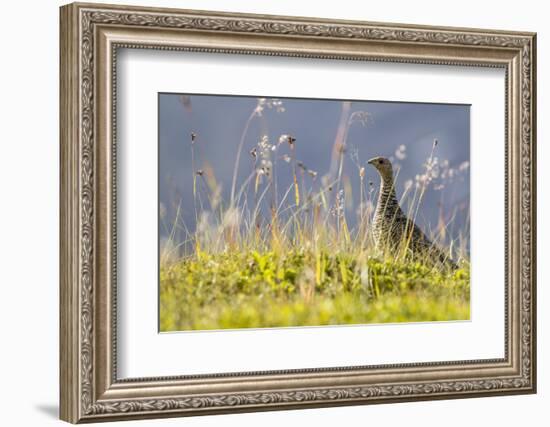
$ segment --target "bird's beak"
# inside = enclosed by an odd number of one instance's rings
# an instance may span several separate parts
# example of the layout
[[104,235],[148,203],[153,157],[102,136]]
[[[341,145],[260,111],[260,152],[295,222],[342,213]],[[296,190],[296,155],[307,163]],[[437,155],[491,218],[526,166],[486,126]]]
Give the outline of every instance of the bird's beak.
[[372,158],[368,160],[367,163],[373,165],[376,159],[377,158]]

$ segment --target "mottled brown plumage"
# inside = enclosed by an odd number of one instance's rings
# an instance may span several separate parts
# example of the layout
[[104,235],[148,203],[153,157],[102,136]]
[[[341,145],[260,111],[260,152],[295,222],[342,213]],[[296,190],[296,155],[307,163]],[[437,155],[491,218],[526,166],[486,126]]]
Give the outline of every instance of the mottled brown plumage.
[[381,178],[381,184],[376,208],[373,221],[373,233],[376,245],[380,248],[384,248],[394,252],[404,248],[416,259],[435,265],[456,268],[456,264],[439,248],[432,242],[428,238],[417,225],[404,214],[396,197],[392,163],[388,159],[381,157],[375,157],[367,162],[375,167]]

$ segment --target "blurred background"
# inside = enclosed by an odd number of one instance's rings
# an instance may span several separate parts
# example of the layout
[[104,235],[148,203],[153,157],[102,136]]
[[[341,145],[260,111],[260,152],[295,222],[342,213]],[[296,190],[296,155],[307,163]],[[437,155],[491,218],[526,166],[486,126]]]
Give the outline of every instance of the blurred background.
[[[470,148],[470,105],[432,104],[373,101],[305,99],[160,93],[159,98],[159,233],[161,244],[167,237],[178,212],[189,233],[193,233],[197,226],[193,193],[205,172],[215,177],[224,204],[229,202],[234,171],[237,191],[260,166],[260,149],[262,142],[267,143],[269,160],[279,202],[293,183],[292,166],[296,161],[300,185],[315,190],[334,181],[337,176],[341,177],[339,186],[345,193],[345,217],[350,227],[356,226],[362,173],[364,186],[375,203],[380,180],[375,170],[365,162],[372,157],[383,156],[392,160],[396,174],[396,187],[398,200],[406,193],[403,204],[424,186],[425,190],[415,221],[428,233],[444,230],[442,240],[450,241],[469,236]],[[292,151],[286,135],[290,135],[296,140]],[[247,193],[254,192],[254,179],[247,186]],[[240,160],[236,166],[237,153],[242,142]],[[175,241],[186,238],[180,232]],[[295,201],[291,196],[286,203]]]

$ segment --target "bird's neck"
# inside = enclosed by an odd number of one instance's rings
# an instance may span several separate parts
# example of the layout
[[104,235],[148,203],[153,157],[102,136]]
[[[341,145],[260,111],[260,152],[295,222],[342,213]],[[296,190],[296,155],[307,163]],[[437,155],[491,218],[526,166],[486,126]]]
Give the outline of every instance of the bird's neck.
[[378,206],[383,207],[389,204],[393,204],[397,201],[394,182],[393,177],[381,177],[381,184],[379,196],[378,201]]

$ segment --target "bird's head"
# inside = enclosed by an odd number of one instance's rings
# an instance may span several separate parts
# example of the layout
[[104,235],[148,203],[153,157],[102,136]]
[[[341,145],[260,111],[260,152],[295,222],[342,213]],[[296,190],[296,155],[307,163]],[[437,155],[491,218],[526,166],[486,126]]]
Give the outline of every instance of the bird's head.
[[391,180],[393,176],[393,170],[392,165],[389,159],[382,157],[375,157],[367,161],[369,162],[367,163],[375,167],[380,175],[384,180],[389,179]]

